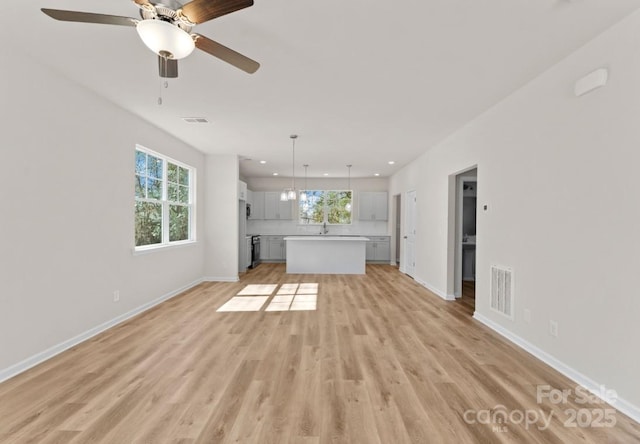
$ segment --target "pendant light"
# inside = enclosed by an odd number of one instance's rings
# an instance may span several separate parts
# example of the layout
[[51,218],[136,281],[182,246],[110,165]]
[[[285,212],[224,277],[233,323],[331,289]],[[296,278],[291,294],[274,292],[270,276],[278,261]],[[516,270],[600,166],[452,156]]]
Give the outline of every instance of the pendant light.
[[305,202],[307,201],[307,189],[308,191],[307,182],[307,170],[309,165],[308,164],[304,164],[303,166],[305,171],[305,186],[304,190],[300,192],[300,198],[299,196],[300,201]]
[[[347,164],[348,172],[348,185],[347,190],[350,191],[351,191],[350,180],[350,173],[352,165],[350,163],[348,166]],[[352,206],[351,201],[345,205],[345,209],[347,212],[351,212]]]
[[294,134],[289,137],[292,139],[292,188],[287,188],[281,193],[280,198],[281,201],[285,201],[296,200],[297,194],[296,196],[295,183],[295,142],[298,136],[298,135]]

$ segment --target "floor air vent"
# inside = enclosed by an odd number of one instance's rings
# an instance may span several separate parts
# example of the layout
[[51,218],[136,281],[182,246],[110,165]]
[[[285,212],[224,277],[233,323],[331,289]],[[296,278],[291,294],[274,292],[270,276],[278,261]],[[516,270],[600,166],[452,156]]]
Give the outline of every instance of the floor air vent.
[[491,266],[490,297],[490,308],[510,318],[513,318],[513,271],[509,268],[495,266]]

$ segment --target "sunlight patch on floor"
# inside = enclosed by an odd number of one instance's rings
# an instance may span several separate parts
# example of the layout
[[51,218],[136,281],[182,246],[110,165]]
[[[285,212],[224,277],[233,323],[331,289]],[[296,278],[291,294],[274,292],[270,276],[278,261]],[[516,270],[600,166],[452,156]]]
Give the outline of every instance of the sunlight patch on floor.
[[262,307],[268,299],[269,296],[234,296],[228,301],[219,308],[218,308],[217,312],[239,312],[256,311],[260,311]]
[[[282,284],[267,306],[264,311],[271,312],[294,311],[315,311],[317,308],[318,283],[287,283]],[[279,286],[276,284],[251,284],[244,288],[228,301],[219,308],[216,312],[242,312],[261,311],[263,307],[270,297]]]
[[249,284],[241,291],[237,294],[238,296],[249,295],[263,295],[270,296],[277,287],[277,284]]
[[318,283],[304,283],[302,284],[283,284],[264,311],[314,311],[317,307],[317,303]]

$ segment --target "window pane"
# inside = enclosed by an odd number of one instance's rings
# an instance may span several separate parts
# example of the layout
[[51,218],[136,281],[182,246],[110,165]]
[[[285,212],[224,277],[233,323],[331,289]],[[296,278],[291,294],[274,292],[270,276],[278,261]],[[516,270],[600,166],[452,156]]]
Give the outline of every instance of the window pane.
[[174,164],[168,162],[167,172],[168,174],[168,181],[171,182],[177,183],[178,181],[178,166]]
[[161,243],[162,239],[162,204],[158,203],[140,202],[136,202],[135,211],[135,245],[138,246],[148,245]]
[[162,180],[155,179],[149,178],[147,181],[147,197],[150,199],[155,199],[162,200]]
[[146,178],[136,175],[135,196],[137,198],[146,198],[146,189],[145,191]]
[[149,155],[147,155],[147,172],[148,176],[161,179],[163,176],[163,160],[159,158]]
[[147,156],[146,153],[140,151],[136,151],[136,174],[145,175],[146,175],[147,172],[146,161]]
[[333,191],[328,193],[328,209],[327,221],[331,224],[351,224],[351,213],[346,204],[351,204],[351,191]]
[[188,186],[189,184],[189,170],[185,168],[181,167],[179,167],[179,183],[182,185]]
[[179,201],[178,190],[179,186],[176,184],[172,183],[168,183],[168,188],[167,186],[168,191],[168,195],[167,199],[172,202],[177,202]]
[[306,190],[307,201],[299,201],[299,224],[322,224],[324,220],[324,195],[323,191],[313,190]]
[[170,242],[174,241],[187,240],[189,239],[189,206],[173,205],[169,205],[169,222]]
[[178,201],[182,203],[187,204],[189,203],[189,188],[184,186],[180,186],[179,189]]

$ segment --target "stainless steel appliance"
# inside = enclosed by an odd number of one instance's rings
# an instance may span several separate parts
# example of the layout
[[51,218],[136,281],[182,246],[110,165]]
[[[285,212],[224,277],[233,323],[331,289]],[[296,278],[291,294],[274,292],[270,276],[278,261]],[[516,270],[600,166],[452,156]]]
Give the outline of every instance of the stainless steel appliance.
[[259,235],[255,235],[251,237],[251,263],[250,268],[255,268],[260,262],[260,244],[261,240]]

